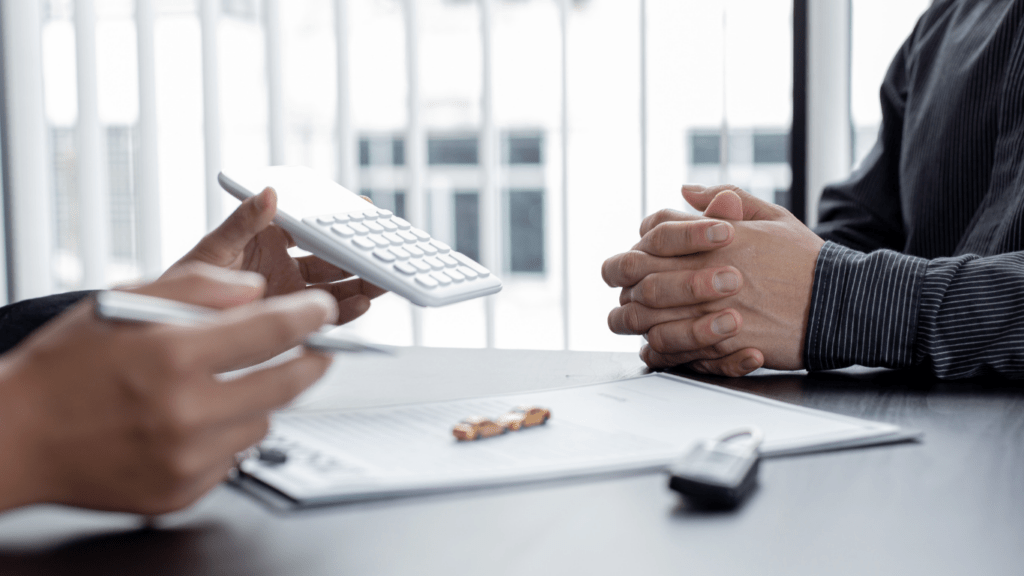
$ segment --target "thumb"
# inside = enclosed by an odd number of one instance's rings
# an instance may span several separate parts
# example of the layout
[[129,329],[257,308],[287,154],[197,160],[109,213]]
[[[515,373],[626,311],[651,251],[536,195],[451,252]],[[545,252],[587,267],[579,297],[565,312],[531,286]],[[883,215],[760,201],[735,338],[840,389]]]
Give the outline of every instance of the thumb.
[[250,240],[267,227],[276,215],[277,203],[276,191],[268,186],[259,194],[244,201],[226,218],[224,222],[200,241],[192,251],[192,255],[208,263],[220,266],[227,266],[241,254]]
[[713,218],[738,221],[743,219],[743,202],[739,196],[731,190],[727,190],[715,196],[704,211],[704,216],[708,218]]
[[683,185],[682,194],[685,200],[699,211],[706,211],[718,195],[724,192],[731,192],[740,198],[742,206],[742,220],[777,220],[785,217],[788,213],[785,209],[756,197],[733,185],[723,185],[708,187],[697,185]]

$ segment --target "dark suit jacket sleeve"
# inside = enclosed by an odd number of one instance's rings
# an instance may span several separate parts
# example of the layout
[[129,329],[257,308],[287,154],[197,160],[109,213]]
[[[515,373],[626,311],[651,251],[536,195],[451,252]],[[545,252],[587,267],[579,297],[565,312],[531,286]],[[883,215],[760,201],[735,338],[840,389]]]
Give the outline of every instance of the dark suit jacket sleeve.
[[32,332],[92,293],[91,291],[78,291],[22,301],[0,308],[0,354],[5,353],[16,346]]
[[878,142],[866,160],[848,181],[825,189],[821,203],[821,223],[816,231],[827,240],[817,261],[804,350],[805,364],[809,370],[832,369],[854,364],[900,368],[920,365],[941,378],[963,378],[989,373],[1010,377],[1024,377],[1024,252],[1017,251],[981,257],[972,254],[930,259],[902,254],[906,241],[900,197],[899,173],[908,77],[907,63],[915,35],[911,35],[891,64],[881,90],[883,118]]

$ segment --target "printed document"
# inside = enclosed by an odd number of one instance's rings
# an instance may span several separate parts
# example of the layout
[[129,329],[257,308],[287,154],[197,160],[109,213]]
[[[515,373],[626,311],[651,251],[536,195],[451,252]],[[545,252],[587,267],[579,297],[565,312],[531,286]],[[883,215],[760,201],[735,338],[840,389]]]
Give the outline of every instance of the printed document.
[[[761,452],[766,457],[904,440],[912,436],[896,426],[822,412],[669,375],[651,374],[616,382],[464,400],[348,410],[285,412],[276,415],[264,446],[284,450],[288,460],[282,464],[265,463],[254,457],[242,462],[241,471],[301,504],[315,504],[610,473],[661,469],[698,442],[742,426],[758,425],[766,435]],[[451,433],[453,425],[470,416],[497,417],[524,403],[551,409],[552,417],[546,424],[474,441],[458,441]]]

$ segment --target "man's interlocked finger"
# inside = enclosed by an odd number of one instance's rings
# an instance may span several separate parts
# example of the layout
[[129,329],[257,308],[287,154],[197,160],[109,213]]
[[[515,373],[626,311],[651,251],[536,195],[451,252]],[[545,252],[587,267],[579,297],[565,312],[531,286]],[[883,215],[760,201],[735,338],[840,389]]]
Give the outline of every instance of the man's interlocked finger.
[[630,289],[629,300],[655,308],[669,308],[697,304],[717,300],[735,294],[742,285],[742,277],[736,268],[729,266],[718,268],[711,268],[696,270],[677,270],[650,274],[646,276]]
[[656,256],[669,257],[690,255],[727,246],[735,236],[732,224],[711,219],[693,221],[677,222],[665,222],[658,225],[645,234],[637,246],[640,250]]

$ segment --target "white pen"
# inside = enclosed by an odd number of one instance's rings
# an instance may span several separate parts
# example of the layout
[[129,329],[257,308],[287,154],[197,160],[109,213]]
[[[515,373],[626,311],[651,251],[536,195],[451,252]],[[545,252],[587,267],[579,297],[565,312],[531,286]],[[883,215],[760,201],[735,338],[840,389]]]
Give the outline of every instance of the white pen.
[[[183,326],[197,326],[210,322],[219,311],[209,308],[187,304],[162,298],[119,291],[100,291],[95,294],[95,315],[102,320],[141,323],[169,324]],[[338,326],[324,325],[320,330],[309,335],[302,345],[308,348],[328,353],[337,352],[374,352],[388,354],[393,354],[391,347],[371,343],[350,334],[329,334]]]

